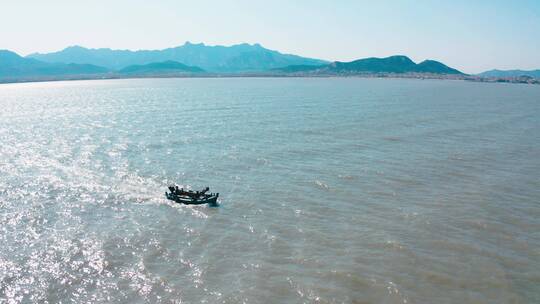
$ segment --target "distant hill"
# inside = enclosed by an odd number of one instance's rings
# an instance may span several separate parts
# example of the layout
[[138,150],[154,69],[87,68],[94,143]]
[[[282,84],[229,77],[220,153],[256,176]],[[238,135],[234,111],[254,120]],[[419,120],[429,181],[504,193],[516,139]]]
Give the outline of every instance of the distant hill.
[[103,49],[89,49],[78,46],[69,47],[61,51],[47,54],[32,54],[26,57],[53,63],[66,63],[91,64],[106,67],[117,71],[132,65],[143,65],[156,62],[173,61],[180,62],[189,66],[196,66],[210,72],[233,72],[262,71],[292,65],[319,65],[329,63],[322,60],[308,58],[287,54],[283,54],[277,51],[267,49],[258,44],[241,44],[229,46],[208,46],[202,43],[196,44],[187,42],[181,46],[160,50],[142,50],[138,51]]
[[417,65],[412,60],[405,56],[390,56],[392,57],[380,58],[371,58],[361,59],[350,62],[334,62],[329,67],[330,70],[338,72],[373,72],[378,73],[382,72],[391,73],[403,73],[413,71]]
[[90,75],[107,73],[109,70],[105,68],[88,64],[75,64],[53,63],[47,63],[34,59],[22,57],[13,52],[5,50],[0,50],[0,79],[4,80],[9,79],[50,78],[62,76],[77,75]]
[[426,60],[416,65],[416,70],[421,73],[447,74],[449,75],[453,74],[456,75],[460,74],[464,75],[465,74],[458,70],[457,69],[451,68],[440,62],[432,60]]
[[528,71],[524,70],[499,70],[496,69],[488,71],[478,74],[477,75],[477,76],[493,78],[514,78],[524,76],[540,79],[540,70],[532,70]]
[[129,66],[118,71],[118,73],[122,74],[137,75],[160,75],[167,74],[190,73],[200,73],[205,71],[198,67],[188,66],[178,62],[174,61],[163,61],[165,62],[152,63],[144,65],[135,65]]
[[455,69],[449,67],[437,61],[427,60],[417,64],[406,56],[397,55],[384,58],[369,58],[361,59],[349,62],[335,62],[325,65],[316,67],[310,66],[303,66],[297,65],[276,69],[274,70],[289,73],[295,73],[308,72],[318,74],[360,74],[371,73],[375,74],[380,73],[422,73],[452,75],[464,75],[463,73]]

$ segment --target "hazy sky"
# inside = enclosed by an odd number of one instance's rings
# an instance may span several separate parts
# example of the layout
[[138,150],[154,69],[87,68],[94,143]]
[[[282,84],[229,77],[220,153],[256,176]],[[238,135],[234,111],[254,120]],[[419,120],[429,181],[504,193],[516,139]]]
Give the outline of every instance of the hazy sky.
[[110,0],[0,0],[0,49],[8,49],[24,55],[34,52],[56,51],[71,45],[80,45],[93,48],[106,47],[116,49],[158,49],[181,45],[186,41],[225,45],[260,42],[265,47],[287,53],[330,60],[348,61],[371,56],[380,57],[397,54],[407,55],[416,61],[435,59],[468,73],[474,73],[494,68],[505,69],[540,69],[540,0],[518,0],[514,1],[482,0],[370,1],[350,0],[321,1],[313,0],[236,1]]

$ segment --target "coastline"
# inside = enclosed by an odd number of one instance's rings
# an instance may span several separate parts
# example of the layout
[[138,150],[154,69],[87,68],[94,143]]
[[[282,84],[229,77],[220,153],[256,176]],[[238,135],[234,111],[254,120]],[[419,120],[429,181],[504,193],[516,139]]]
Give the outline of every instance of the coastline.
[[253,72],[248,72],[244,73],[188,73],[166,74],[132,75],[110,74],[86,75],[74,75],[63,77],[36,77],[5,79],[0,79],[0,84],[34,83],[47,82],[70,81],[93,80],[137,79],[152,79],[175,78],[355,78],[406,79],[429,80],[456,80],[489,83],[531,84],[540,85],[540,79],[528,78],[524,79],[518,78],[489,78],[476,76],[464,75],[431,74],[395,73],[351,73],[347,74],[341,73],[275,73]]

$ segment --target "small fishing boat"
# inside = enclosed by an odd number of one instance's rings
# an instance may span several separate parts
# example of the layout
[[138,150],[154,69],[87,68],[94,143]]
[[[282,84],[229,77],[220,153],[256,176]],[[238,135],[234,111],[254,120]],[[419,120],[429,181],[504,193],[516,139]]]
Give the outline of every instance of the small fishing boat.
[[217,206],[217,200],[219,196],[219,193],[213,193],[207,194],[209,187],[207,187],[201,191],[184,190],[183,188],[179,189],[178,186],[169,186],[168,188],[170,192],[165,192],[167,199],[174,201],[178,203],[189,205],[197,205],[208,204],[213,206]]

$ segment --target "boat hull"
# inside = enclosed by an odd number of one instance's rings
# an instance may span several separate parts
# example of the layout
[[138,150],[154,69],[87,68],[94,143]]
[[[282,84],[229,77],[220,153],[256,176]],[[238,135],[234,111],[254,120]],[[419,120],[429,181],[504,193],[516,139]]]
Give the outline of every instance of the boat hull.
[[213,205],[217,205],[217,201],[219,194],[212,195],[205,197],[198,198],[194,198],[187,196],[182,195],[178,195],[168,192],[164,193],[166,194],[167,199],[183,204],[188,205],[201,205],[206,204]]

